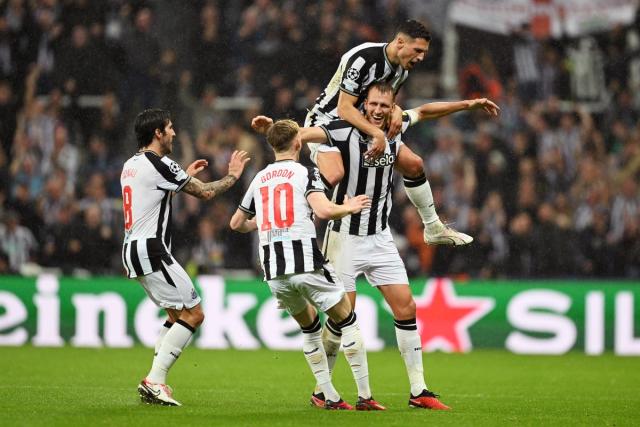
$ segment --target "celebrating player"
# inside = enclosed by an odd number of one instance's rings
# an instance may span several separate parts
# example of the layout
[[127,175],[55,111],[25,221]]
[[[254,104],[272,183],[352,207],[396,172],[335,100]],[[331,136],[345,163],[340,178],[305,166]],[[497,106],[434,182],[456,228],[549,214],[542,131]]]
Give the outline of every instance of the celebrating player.
[[227,176],[215,182],[204,183],[193,176],[208,166],[206,160],[196,160],[185,171],[167,156],[171,152],[175,133],[169,112],[157,109],[142,111],[137,117],[134,125],[139,151],[125,162],[121,176],[125,230],[122,259],[129,278],[136,278],[152,301],[166,310],[168,317],[155,345],[155,354],[150,372],[139,384],[138,391],[142,400],[148,403],[176,406],[182,405],[173,398],[171,388],[166,385],[167,374],[198,327],[204,319],[199,297],[188,275],[171,254],[171,214],[173,194],[182,190],[198,198],[209,200],[229,189],[239,178],[249,160],[245,151],[235,152],[231,157]]
[[[398,346],[405,363],[411,387],[409,405],[414,407],[434,409],[449,409],[427,388],[423,374],[421,339],[417,330],[415,303],[411,293],[405,268],[393,240],[388,223],[388,219],[392,204],[393,166],[406,148],[401,139],[402,133],[411,125],[424,120],[463,110],[482,109],[492,115],[498,114],[499,108],[492,102],[484,98],[464,101],[429,103],[404,113],[401,133],[389,141],[382,156],[376,159],[365,156],[372,139],[344,120],[337,120],[320,126],[300,129],[302,142],[322,141],[337,149],[346,168],[343,178],[336,186],[335,198],[354,197],[365,194],[371,198],[371,207],[360,212],[329,223],[324,253],[332,263],[344,283],[350,302],[355,306],[356,277],[363,273],[370,284],[378,288],[393,312]],[[392,84],[377,82],[369,86],[364,104],[365,118],[372,126],[382,130],[387,128],[394,105],[395,93]],[[323,343],[327,354],[330,371],[332,370],[341,341],[339,326],[329,318],[323,334]],[[273,121],[268,117],[258,116],[252,120],[252,127],[263,134]],[[324,396],[317,392],[312,395],[314,400],[321,402]]]
[[302,145],[298,125],[290,120],[280,120],[268,128],[267,140],[275,152],[275,161],[257,174],[230,222],[230,227],[236,231],[247,232],[259,229],[260,258],[266,280],[272,293],[299,324],[303,333],[303,353],[322,393],[322,400],[312,399],[312,404],[329,409],[354,409],[342,400],[332,384],[326,355],[322,342],[322,330],[319,316],[314,306],[326,313],[342,332],[341,340],[345,355],[351,367],[358,390],[357,410],[381,410],[386,409],[371,397],[366,353],[356,317],[351,304],[345,295],[343,286],[330,263],[326,262],[316,243],[315,227],[312,219],[314,214],[321,218],[338,220],[346,215],[358,213],[372,204],[367,196],[345,197],[343,203],[338,205],[328,200],[317,169],[304,167],[298,161]]
[[[396,106],[391,110],[385,137],[385,130],[372,124],[364,118],[360,110],[369,86],[376,82],[387,82],[396,93],[407,78],[410,70],[425,58],[431,39],[430,33],[419,21],[407,20],[400,25],[392,41],[388,43],[366,43],[356,46],[342,56],[339,66],[326,88],[317,99],[305,120],[305,127],[319,126],[340,118],[345,120],[360,131],[361,135],[371,137],[371,144],[365,154],[374,158],[382,155],[387,145],[387,136],[391,141],[398,134],[402,124],[402,109]],[[424,242],[433,245],[466,245],[473,241],[472,237],[445,226],[440,220],[435,209],[430,185],[426,178],[422,158],[405,146],[395,161],[395,167],[403,175],[408,199],[416,206],[424,224]],[[346,171],[338,148],[316,143],[310,143],[311,159],[319,168],[326,184],[330,187],[341,181]]]

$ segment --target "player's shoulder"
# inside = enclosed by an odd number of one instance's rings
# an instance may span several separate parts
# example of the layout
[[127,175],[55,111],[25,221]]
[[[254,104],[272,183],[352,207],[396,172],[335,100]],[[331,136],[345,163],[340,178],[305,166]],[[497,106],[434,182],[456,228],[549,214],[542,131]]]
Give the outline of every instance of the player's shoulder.
[[384,59],[384,48],[386,45],[386,43],[377,43],[367,42],[356,46],[351,49],[345,53],[344,57],[349,58],[355,55],[362,57],[367,60],[376,61],[374,60]]

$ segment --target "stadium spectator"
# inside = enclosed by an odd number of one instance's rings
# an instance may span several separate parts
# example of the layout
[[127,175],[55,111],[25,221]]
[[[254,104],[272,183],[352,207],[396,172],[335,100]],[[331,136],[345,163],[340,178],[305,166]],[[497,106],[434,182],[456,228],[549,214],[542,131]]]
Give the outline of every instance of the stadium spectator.
[[34,261],[38,250],[38,244],[35,238],[29,229],[20,224],[20,217],[18,213],[14,211],[8,211],[4,213],[0,227],[0,248],[8,258],[9,262],[9,268],[12,273],[19,273],[22,266],[28,262]]

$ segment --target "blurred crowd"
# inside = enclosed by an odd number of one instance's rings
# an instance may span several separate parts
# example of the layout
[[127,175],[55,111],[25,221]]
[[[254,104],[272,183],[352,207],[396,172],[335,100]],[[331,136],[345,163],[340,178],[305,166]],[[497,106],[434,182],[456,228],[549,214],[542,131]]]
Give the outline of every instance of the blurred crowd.
[[[191,274],[234,270],[257,271],[254,237],[231,232],[226,225],[250,179],[272,158],[263,140],[250,130],[250,118],[259,113],[301,121],[333,73],[342,54],[360,42],[389,40],[396,23],[411,16],[429,24],[427,16],[413,16],[402,0],[247,1],[6,0],[0,4],[0,272],[26,274],[34,268],[55,268],[66,274],[121,274],[120,250],[123,232],[119,178],[123,162],[136,151],[131,125],[136,113],[150,106],[171,110],[178,137],[174,159],[185,165],[197,158],[208,158],[210,166],[199,178],[212,181],[225,175],[230,154],[235,148],[250,151],[252,160],[242,182],[213,202],[203,203],[189,196],[176,196],[173,221],[173,252]],[[424,246],[420,220],[397,179],[391,224],[410,275],[451,275],[482,278],[580,277],[640,278],[640,91],[630,69],[640,73],[640,45],[637,24],[577,40],[538,40],[524,27],[499,42],[501,49],[480,48],[472,43],[480,34],[467,34],[467,45],[461,42],[457,98],[490,97],[502,107],[499,119],[491,119],[480,113],[461,113],[411,128],[404,139],[423,159],[441,218],[476,238],[471,246],[457,249]],[[413,97],[411,82],[423,75],[439,76],[443,41],[436,33],[427,60],[412,72],[397,101],[402,106]],[[434,86],[436,98],[449,95]]]

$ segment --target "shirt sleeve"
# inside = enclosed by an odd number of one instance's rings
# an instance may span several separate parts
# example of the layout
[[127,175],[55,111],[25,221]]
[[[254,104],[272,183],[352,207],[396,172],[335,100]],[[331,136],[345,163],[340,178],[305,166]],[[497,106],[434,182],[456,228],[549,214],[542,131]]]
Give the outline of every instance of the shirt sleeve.
[[161,158],[151,153],[146,153],[146,155],[153,165],[158,173],[157,181],[156,184],[157,188],[170,191],[178,192],[188,183],[191,178],[180,166],[180,165],[166,156]]
[[364,92],[364,83],[369,71],[369,67],[365,58],[359,55],[354,55],[345,65],[340,84],[340,89],[349,94],[358,97]]
[[248,214],[250,218],[254,217],[256,213],[255,209],[254,186],[253,181],[243,197],[238,209]]
[[353,126],[345,120],[335,120],[325,124],[319,126],[325,133],[327,137],[327,144],[331,146],[338,146],[336,147],[344,146],[349,141],[349,136],[353,130]]
[[411,125],[411,118],[409,114],[408,115],[406,111],[402,113],[402,123],[401,132],[404,133]]
[[325,188],[320,175],[319,169],[316,167],[307,167],[307,179],[305,191],[305,198],[313,192],[324,192]]

